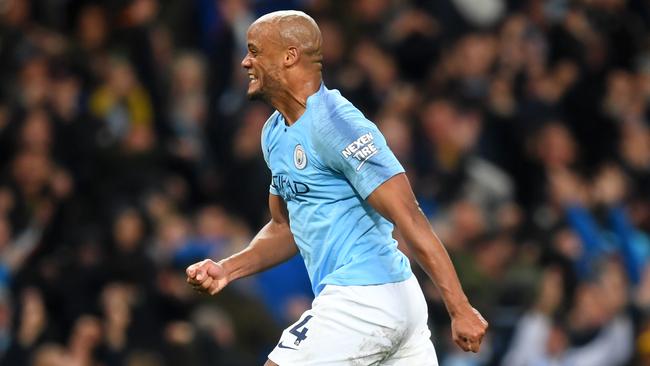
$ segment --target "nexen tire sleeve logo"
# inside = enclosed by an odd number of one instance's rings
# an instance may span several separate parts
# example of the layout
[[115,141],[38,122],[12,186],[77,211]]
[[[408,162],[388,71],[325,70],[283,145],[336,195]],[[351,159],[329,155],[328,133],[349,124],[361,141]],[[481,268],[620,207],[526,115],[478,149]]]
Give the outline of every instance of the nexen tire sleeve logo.
[[374,138],[370,132],[361,136],[357,139],[348,145],[345,149],[341,151],[342,154],[345,159],[352,157],[360,162],[356,169],[358,172],[368,159],[377,154],[379,150],[374,144]]

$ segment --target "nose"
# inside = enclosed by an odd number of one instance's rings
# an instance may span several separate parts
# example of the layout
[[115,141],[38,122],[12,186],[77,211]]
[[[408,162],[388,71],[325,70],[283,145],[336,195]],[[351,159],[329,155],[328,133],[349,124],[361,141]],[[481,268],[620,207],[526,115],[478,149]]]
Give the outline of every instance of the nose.
[[241,66],[246,69],[250,68],[251,67],[251,63],[250,59],[249,54],[246,54],[244,58],[243,58],[241,62]]

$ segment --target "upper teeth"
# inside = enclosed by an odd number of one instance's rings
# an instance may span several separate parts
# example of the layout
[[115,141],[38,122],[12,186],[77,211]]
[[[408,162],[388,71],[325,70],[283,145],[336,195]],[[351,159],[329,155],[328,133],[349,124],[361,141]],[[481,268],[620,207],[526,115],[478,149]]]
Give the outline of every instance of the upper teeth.
[[250,74],[248,76],[250,80],[255,80],[257,79],[254,75]]

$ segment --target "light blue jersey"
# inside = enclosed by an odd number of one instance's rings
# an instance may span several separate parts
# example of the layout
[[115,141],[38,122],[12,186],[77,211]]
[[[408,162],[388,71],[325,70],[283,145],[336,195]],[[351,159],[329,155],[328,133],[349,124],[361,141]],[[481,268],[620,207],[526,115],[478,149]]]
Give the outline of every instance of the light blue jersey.
[[377,187],[393,176],[405,172],[376,126],[336,90],[329,90],[322,84],[320,90],[308,98],[305,112],[293,125],[287,126],[282,115],[277,111],[270,116],[262,131],[262,148],[265,159],[272,173],[270,193],[281,196],[287,204],[292,232],[307,269],[315,296],[328,284],[346,286],[357,285],[372,285],[398,282],[408,279],[412,274],[408,260],[397,248],[397,243],[392,237],[393,225],[372,208],[365,200]]

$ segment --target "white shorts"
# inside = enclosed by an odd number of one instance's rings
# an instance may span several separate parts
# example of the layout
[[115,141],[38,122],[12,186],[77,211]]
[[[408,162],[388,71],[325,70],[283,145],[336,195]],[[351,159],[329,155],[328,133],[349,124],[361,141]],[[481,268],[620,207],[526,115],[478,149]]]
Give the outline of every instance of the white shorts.
[[327,285],[314,301],[311,309],[305,312],[298,321],[290,326],[283,332],[279,343],[269,356],[270,360],[281,366],[332,365],[392,365],[415,366],[437,366],[438,364],[427,323],[427,309],[425,299],[414,275],[404,282],[367,286],[343,286]]

